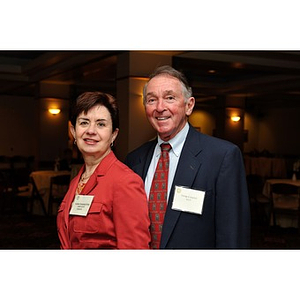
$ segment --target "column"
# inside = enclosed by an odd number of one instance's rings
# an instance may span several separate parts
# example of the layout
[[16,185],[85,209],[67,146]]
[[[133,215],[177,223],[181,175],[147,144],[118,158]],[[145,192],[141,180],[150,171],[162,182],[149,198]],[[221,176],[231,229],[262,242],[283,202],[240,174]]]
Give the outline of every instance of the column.
[[[36,107],[37,119],[36,121],[38,125],[37,129],[38,139],[37,144],[38,148],[37,159],[39,161],[54,161],[56,157],[61,157],[64,151],[68,146],[68,131],[69,109],[69,96],[70,91],[69,86],[40,82],[37,88],[36,97],[37,103]],[[60,113],[56,115],[52,115],[48,110],[50,108],[60,108]]]
[[[245,103],[245,97],[240,95],[228,95],[226,96],[222,96],[218,98],[218,105],[216,109],[216,129],[215,136],[219,137],[232,142],[240,147],[241,151],[243,151],[244,135],[244,125]],[[239,120],[234,121],[232,117],[240,117]]]
[[116,142],[116,148],[115,152],[119,159],[123,161],[127,154],[142,144],[156,136],[156,134],[146,117],[142,98],[143,88],[148,79],[149,74],[153,72],[156,67],[167,64],[172,66],[172,56],[166,55],[158,55],[150,53],[134,51],[126,52],[118,56],[117,77],[117,93],[116,97],[119,105],[120,113],[120,132]]

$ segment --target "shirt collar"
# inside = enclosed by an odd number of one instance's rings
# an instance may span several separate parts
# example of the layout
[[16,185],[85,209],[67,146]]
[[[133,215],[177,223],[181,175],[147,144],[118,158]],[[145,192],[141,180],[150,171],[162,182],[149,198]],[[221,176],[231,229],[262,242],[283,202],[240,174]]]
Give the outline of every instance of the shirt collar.
[[[168,142],[172,147],[171,151],[172,151],[178,158],[180,154],[187,135],[188,134],[189,126],[188,122],[187,122],[182,130],[173,138],[168,141]],[[160,145],[165,142],[158,136],[158,143],[156,147],[155,154],[157,157],[161,152]]]

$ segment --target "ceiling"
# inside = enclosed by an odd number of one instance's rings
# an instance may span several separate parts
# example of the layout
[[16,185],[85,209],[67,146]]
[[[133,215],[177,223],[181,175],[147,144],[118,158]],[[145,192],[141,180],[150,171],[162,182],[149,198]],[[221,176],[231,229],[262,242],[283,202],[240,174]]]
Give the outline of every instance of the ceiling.
[[[239,95],[246,98],[246,104],[248,108],[262,108],[270,105],[282,107],[288,106],[295,107],[300,106],[300,51],[167,51],[151,51],[155,53],[173,55],[173,66],[185,74],[192,88],[198,106],[214,107],[218,98],[227,95]],[[78,94],[84,91],[94,89],[102,90],[116,95],[117,55],[125,51],[0,51],[0,95],[28,96],[34,98],[36,91],[36,84],[41,81],[71,85],[74,93]]]

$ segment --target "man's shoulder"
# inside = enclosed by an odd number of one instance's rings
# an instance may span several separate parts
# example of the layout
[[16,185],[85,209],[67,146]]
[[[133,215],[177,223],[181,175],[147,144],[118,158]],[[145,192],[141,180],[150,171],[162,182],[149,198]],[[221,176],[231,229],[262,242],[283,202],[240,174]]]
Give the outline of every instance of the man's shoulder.
[[156,138],[155,140],[151,140],[146,142],[135,149],[128,154],[129,155],[133,154],[142,153],[146,151],[150,148],[156,143],[157,143],[157,142]]
[[157,139],[153,139],[153,140],[148,141],[135,149],[127,154],[125,161],[126,164],[130,161],[139,159],[142,156],[146,156],[153,147],[154,149],[155,144],[157,143]]
[[237,148],[237,145],[227,140],[223,139],[213,136],[202,133],[197,131],[195,128],[191,127],[191,128],[187,137],[187,140],[190,145],[193,145],[198,144],[201,148],[206,149],[210,149],[210,151],[213,149],[217,151],[219,150],[232,149]]

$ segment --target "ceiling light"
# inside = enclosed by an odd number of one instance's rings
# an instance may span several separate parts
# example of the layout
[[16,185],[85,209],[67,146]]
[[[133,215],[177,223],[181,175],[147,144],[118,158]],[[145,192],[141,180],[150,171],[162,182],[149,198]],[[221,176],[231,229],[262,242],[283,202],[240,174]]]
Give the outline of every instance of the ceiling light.
[[232,67],[237,69],[241,69],[245,67],[245,65],[243,63],[239,62],[234,62],[233,64],[232,62]]

